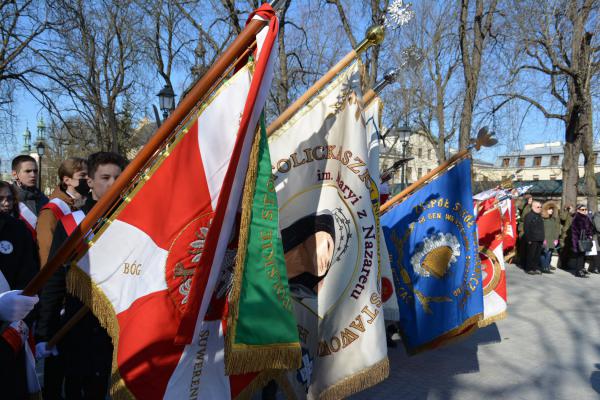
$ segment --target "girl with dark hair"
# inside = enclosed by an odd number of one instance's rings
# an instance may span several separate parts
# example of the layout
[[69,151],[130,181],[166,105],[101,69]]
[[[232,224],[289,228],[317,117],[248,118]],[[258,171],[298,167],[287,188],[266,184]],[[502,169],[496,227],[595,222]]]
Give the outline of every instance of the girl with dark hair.
[[15,218],[19,217],[18,195],[14,186],[9,183],[4,181],[0,181],[0,212],[8,214]]

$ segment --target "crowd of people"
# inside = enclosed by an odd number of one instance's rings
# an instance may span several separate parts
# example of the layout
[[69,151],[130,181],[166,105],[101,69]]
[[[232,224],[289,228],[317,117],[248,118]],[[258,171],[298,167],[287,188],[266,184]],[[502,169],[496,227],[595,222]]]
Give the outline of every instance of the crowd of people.
[[[572,271],[576,277],[587,278],[591,273],[600,274],[600,249],[598,249],[598,240],[600,236],[600,212],[591,213],[584,204],[579,204],[574,208],[567,203],[561,210],[554,201],[543,202],[526,195],[522,204],[519,208],[518,231],[519,237],[517,249],[518,262],[528,274],[535,275],[545,273],[550,273],[558,267],[563,269]],[[557,260],[557,267],[551,264],[553,254]],[[586,260],[589,267],[585,268]]]
[[63,266],[52,276],[38,296],[24,296],[21,291],[57,251],[91,208],[107,191],[126,166],[127,160],[118,154],[107,152],[100,152],[89,155],[88,159],[72,158],[63,161],[58,170],[58,183],[49,198],[38,188],[38,167],[35,159],[27,155],[18,155],[12,162],[12,183],[0,181],[0,321],[0,364],[0,384],[3,389],[3,398],[24,399],[41,388],[36,373],[36,359],[44,362],[43,399],[62,399],[64,394],[67,399],[105,399],[107,394],[113,353],[111,339],[94,316],[89,312],[54,346],[47,345],[60,328],[84,306],[81,302],[66,292],[66,278],[69,266]]

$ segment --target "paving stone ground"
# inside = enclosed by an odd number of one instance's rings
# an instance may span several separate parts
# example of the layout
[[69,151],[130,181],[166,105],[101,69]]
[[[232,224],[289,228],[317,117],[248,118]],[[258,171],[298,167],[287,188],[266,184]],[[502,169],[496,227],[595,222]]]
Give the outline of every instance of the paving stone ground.
[[407,356],[401,344],[395,349],[389,349],[391,368],[389,379],[376,386],[353,396],[353,400],[374,399],[437,400],[472,400],[519,399],[534,400],[571,399],[575,400],[600,399],[600,275],[593,275],[587,279],[578,278],[563,270],[558,270],[552,275],[528,275],[514,265],[508,265],[508,278],[509,314],[506,319],[482,329],[459,343],[411,357]]

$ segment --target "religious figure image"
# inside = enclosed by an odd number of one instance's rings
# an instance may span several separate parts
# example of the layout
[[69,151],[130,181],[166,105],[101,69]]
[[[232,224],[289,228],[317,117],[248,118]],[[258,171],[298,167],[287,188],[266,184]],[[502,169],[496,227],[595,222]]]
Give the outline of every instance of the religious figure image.
[[298,220],[281,232],[288,276],[290,287],[293,293],[303,294],[299,297],[316,296],[323,283],[324,279],[332,265],[336,239],[334,220],[333,214],[328,213],[318,214],[311,214]]

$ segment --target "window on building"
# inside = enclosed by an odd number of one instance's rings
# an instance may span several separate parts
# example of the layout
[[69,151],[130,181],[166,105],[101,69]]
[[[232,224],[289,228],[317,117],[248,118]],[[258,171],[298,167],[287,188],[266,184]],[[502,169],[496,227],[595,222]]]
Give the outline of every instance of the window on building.
[[432,151],[433,150],[429,149],[427,151],[427,159],[430,160],[431,160],[431,155]]
[[417,171],[417,179],[420,179],[422,176],[422,168],[418,168]]
[[410,167],[406,167],[406,177],[407,181],[410,181],[412,173],[412,168]]
[[519,157],[518,160],[518,166],[520,167],[524,167],[525,165],[525,157]]
[[510,162],[510,158],[503,158],[502,161],[502,167],[509,167]]
[[427,171],[428,175],[432,170],[431,168],[428,168]]
[[535,156],[534,159],[534,164],[532,164],[536,167],[542,166],[541,165],[542,157],[540,156]]
[[422,148],[418,148],[417,151],[419,159],[420,158],[422,158]]
[[555,174],[551,174],[550,176],[550,180],[555,180],[557,179],[557,175]]
[[550,165],[553,166],[557,166],[559,162],[559,156],[557,155],[553,155],[552,157],[551,155]]
[[533,179],[534,181],[538,181],[539,179],[539,175],[533,175]]

